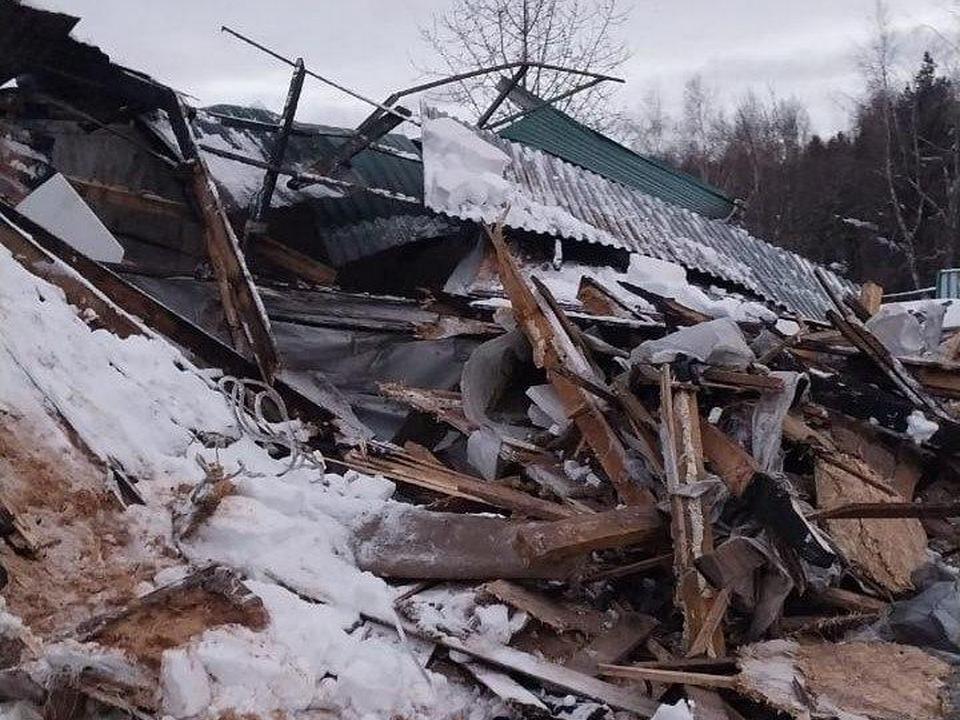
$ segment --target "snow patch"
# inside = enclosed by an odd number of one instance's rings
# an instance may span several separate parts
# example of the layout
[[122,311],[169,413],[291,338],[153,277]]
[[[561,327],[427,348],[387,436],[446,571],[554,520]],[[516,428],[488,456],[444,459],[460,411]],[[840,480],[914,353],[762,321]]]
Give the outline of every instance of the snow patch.
[[939,425],[935,422],[931,421],[919,410],[915,410],[907,417],[907,434],[915,444],[919,445],[931,439],[939,429]]

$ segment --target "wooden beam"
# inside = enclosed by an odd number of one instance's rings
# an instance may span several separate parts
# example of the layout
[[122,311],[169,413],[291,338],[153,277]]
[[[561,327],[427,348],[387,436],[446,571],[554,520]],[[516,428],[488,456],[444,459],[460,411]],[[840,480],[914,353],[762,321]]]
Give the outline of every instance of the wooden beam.
[[542,523],[526,526],[517,533],[521,552],[532,559],[557,558],[578,555],[597,550],[658,542],[662,536],[662,524],[655,507],[645,505],[620,508],[603,512],[583,514],[549,523]]
[[535,364],[545,369],[549,380],[553,384],[568,415],[576,424],[624,505],[653,505],[652,493],[640,486],[630,472],[626,448],[604,415],[597,399],[561,374],[558,369],[563,367],[582,376],[591,373],[590,363],[573,341],[564,331],[560,318],[547,314],[546,301],[540,302],[524,278],[506,245],[500,225],[493,230],[486,229],[496,251],[501,281],[510,300],[513,313],[532,345]]
[[267,169],[264,175],[260,192],[248,223],[245,240],[264,235],[266,217],[269,210],[279,174],[276,168],[283,165],[306,72],[302,58],[297,58],[277,131],[270,148],[270,162],[273,167]]
[[937,417],[937,421],[954,422],[937,402],[927,395],[922,386],[869,330],[854,315],[841,316],[837,311],[827,310],[827,317],[854,346],[870,359],[880,372],[885,375],[898,390],[917,407],[928,411]]
[[619,280],[620,285],[629,292],[643,299],[652,305],[662,316],[668,325],[683,326],[697,325],[715,319],[710,316],[686,306],[674,299],[647,290],[631,283]]
[[592,582],[597,580],[621,578],[644,573],[659,568],[672,567],[674,557],[672,553],[659,555],[639,561],[587,573],[583,579],[587,582]]
[[577,298],[589,313],[600,316],[645,320],[649,318],[640,315],[614,295],[606,288],[588,275],[582,275],[578,289]]
[[190,163],[190,187],[200,209],[208,255],[216,277],[225,316],[235,347],[242,352],[248,348],[252,354],[266,382],[272,382],[279,368],[279,358],[266,312],[247,265],[237,237],[228,219],[215,184],[198,146],[195,132],[186,120],[188,113],[182,102],[177,98],[178,126],[186,128],[186,150]]
[[[696,560],[714,549],[709,505],[704,495],[692,497],[683,492],[684,486],[696,484],[705,478],[699,416],[695,391],[680,387],[675,394],[669,364],[661,367],[661,447],[664,459],[666,483],[671,505],[671,535],[674,542],[676,586],[676,602],[684,617],[683,639],[685,648],[690,652],[710,617],[711,610],[720,600],[696,568]],[[703,649],[711,658],[723,655],[726,649],[719,622],[707,640],[701,642]]]
[[336,270],[284,244],[278,242],[268,236],[258,236],[253,248],[257,255],[289,273],[306,281],[320,286],[329,286],[334,284],[337,276]]
[[783,392],[785,387],[783,379],[775,376],[752,373],[740,372],[710,367],[703,372],[701,383],[706,386],[713,385],[751,391],[775,393]]
[[524,612],[538,621],[561,633],[577,631],[591,638],[601,631],[603,620],[602,615],[593,609],[585,610],[566,605],[515,583],[504,580],[499,580],[482,585],[480,589],[482,593],[493,597],[508,605]]
[[752,481],[758,470],[755,459],[737,443],[712,424],[703,419],[700,423],[700,435],[704,454],[711,468],[724,482],[731,493],[735,496],[740,497]]
[[738,689],[738,675],[717,675],[676,670],[668,670],[640,667],[600,664],[598,673],[603,676],[614,677],[666,684],[681,684],[701,687],[723,689]]
[[86,201],[98,204],[109,204],[145,214],[165,216],[187,221],[196,221],[197,217],[190,206],[184,202],[163,197],[147,191],[139,191],[120,186],[115,186],[73,176],[67,176],[68,181]]
[[825,604],[855,613],[878,613],[883,611],[888,607],[888,603],[882,600],[862,594],[834,587],[828,587],[823,590],[815,593],[815,598]]
[[888,503],[854,502],[827,509],[816,510],[806,517],[811,520],[818,519],[862,519],[866,518],[879,519],[918,518],[949,518],[960,517],[960,501],[949,501],[945,502],[896,502]]
[[566,666],[592,676],[598,673],[600,663],[609,664],[618,662],[636,649],[647,639],[658,624],[657,620],[649,615],[633,612],[625,612],[619,617],[610,628],[602,632],[587,645],[577,652],[566,662]]
[[696,636],[685,655],[690,658],[703,654],[707,651],[720,627],[731,599],[731,588],[723,588],[715,597],[705,618]]
[[575,509],[538,498],[509,487],[487,482],[422,460],[398,448],[378,445],[368,447],[367,453],[351,449],[339,463],[356,470],[380,474],[402,483],[426,489],[446,495],[462,498],[529,517],[553,520],[573,517],[579,513]]

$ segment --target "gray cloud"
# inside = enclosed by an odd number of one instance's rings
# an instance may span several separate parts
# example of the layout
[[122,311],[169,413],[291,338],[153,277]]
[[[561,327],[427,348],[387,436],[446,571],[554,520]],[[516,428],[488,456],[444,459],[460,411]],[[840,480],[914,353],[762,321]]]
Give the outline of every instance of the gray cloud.
[[[34,4],[83,17],[77,35],[99,45],[116,60],[149,73],[205,102],[258,103],[275,109],[282,104],[290,69],[218,31],[221,24],[231,25],[290,56],[302,55],[313,69],[378,99],[419,79],[414,63],[426,57],[417,28],[447,4],[444,0],[355,0],[350,4],[334,0],[276,0],[266,3],[237,0],[165,0],[33,0]],[[850,98],[859,88],[854,49],[865,42],[874,0],[806,0],[801,3],[782,0],[635,0],[625,37],[634,54],[622,72],[629,82],[616,96],[625,107],[636,107],[647,87],[658,85],[667,108],[677,108],[685,79],[700,72],[729,104],[751,88],[762,93],[773,87],[780,96],[796,96],[808,106],[816,129],[829,132],[846,124]],[[905,60],[928,45],[944,45],[925,25],[934,25],[947,35],[957,34],[951,0],[890,0],[891,15],[905,46]],[[368,112],[363,104],[317,83],[311,83],[305,93],[301,117],[320,123],[353,123]]]

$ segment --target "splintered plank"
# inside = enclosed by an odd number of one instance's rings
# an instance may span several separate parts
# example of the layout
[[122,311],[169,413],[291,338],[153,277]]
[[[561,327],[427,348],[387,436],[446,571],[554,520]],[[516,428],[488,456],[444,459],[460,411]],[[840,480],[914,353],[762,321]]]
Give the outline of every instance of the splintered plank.
[[700,435],[704,454],[712,469],[724,482],[731,493],[736,496],[741,496],[754,478],[758,470],[755,459],[737,443],[716,427],[705,420],[700,420]]
[[576,509],[535,497],[521,491],[505,486],[486,482],[422,459],[400,449],[387,446],[375,447],[366,453],[356,450],[349,451],[342,462],[347,467],[361,471],[380,474],[398,482],[419,487],[450,496],[462,498],[529,517],[552,520],[572,517],[578,514]]
[[705,627],[709,627],[712,608],[722,601],[722,595],[718,597],[695,567],[698,558],[714,550],[709,505],[704,496],[691,497],[683,491],[684,487],[699,482],[705,477],[700,423],[695,391],[686,389],[673,390],[670,368],[665,364],[661,370],[661,446],[664,459],[666,483],[672,509],[671,530],[675,553],[676,599],[684,617],[683,642],[688,651],[695,649],[712,657],[723,656],[725,648],[723,634],[718,618],[706,638],[698,639]]
[[182,102],[174,98],[168,111],[175,115],[171,119],[176,128],[183,128],[181,141],[186,145],[182,149],[190,161],[191,172],[190,179],[192,194],[198,204],[209,258],[216,277],[225,316],[235,347],[241,351],[250,350],[265,380],[272,381],[279,367],[279,357],[271,331],[270,323],[236,235],[228,219],[217,188],[197,144],[196,134],[187,120],[188,114]]
[[629,292],[640,297],[652,305],[664,318],[668,324],[680,326],[690,326],[709,321],[714,318],[686,306],[672,298],[655,293],[628,282],[619,281],[620,285]]
[[498,260],[500,279],[509,298],[514,316],[531,343],[535,364],[545,370],[549,380],[556,390],[567,414],[576,424],[624,504],[631,505],[653,505],[653,496],[639,485],[629,471],[626,448],[606,418],[597,399],[563,374],[561,368],[584,377],[591,377],[594,373],[589,361],[565,330],[563,320],[554,313],[545,299],[538,297],[522,275],[504,240],[501,225],[487,232],[494,246]]

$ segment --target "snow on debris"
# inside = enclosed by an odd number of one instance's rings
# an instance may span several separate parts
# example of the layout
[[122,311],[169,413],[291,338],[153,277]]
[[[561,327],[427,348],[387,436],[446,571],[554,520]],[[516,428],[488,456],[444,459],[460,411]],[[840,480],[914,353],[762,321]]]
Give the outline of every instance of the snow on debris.
[[939,429],[938,423],[930,420],[919,410],[915,410],[907,417],[907,435],[912,439],[915,444],[919,445],[927,441],[935,435]]
[[[492,134],[474,130],[425,106],[423,127],[424,201],[429,209],[464,219],[492,223],[502,220],[507,226],[578,241],[596,243],[678,263],[737,284],[762,297],[813,317],[821,317],[829,302],[814,275],[815,265],[802,257],[754,238],[741,228],[721,221],[711,220],[527,146],[502,140]],[[830,277],[830,283],[847,291],[853,285],[840,277]]]
[[[29,273],[0,245],[0,409],[14,417],[56,410],[96,455],[114,460],[135,476],[148,504],[126,510],[145,532],[131,536],[129,553],[144,556],[160,551],[176,557],[170,523],[176,485],[198,483],[205,475],[195,459],[221,463],[227,473],[236,473],[237,493],[224,499],[216,514],[180,547],[187,559],[199,565],[213,559],[249,574],[248,588],[262,599],[271,620],[259,633],[236,624],[214,628],[163,654],[160,679],[162,710],[173,717],[213,717],[230,710],[242,714],[325,710],[345,718],[392,717],[491,718],[504,710],[499,700],[420,667],[406,645],[362,630],[361,611],[391,618],[394,590],[380,579],[355,567],[348,542],[349,526],[360,515],[382,511],[394,489],[390,482],[353,473],[341,476],[304,468],[285,473],[287,465],[238,433],[231,409],[209,380],[161,337],[133,335],[123,339],[103,329],[92,329],[67,302],[61,290]],[[57,663],[121,662],[116,652],[74,642],[44,648]],[[211,431],[226,437],[226,448],[207,448],[196,438]],[[487,609],[489,626],[504,631],[497,609]],[[169,566],[154,578],[157,585],[181,573]],[[15,715],[22,706],[4,706],[4,710]]]
[[509,155],[483,139],[461,123],[449,117],[425,118],[423,126],[424,197],[427,207],[462,218],[482,222],[493,222],[501,218],[509,225],[542,233],[617,245],[618,241],[611,235],[580,220],[559,206],[538,203],[527,197],[516,182],[506,179],[505,172],[512,161]]

